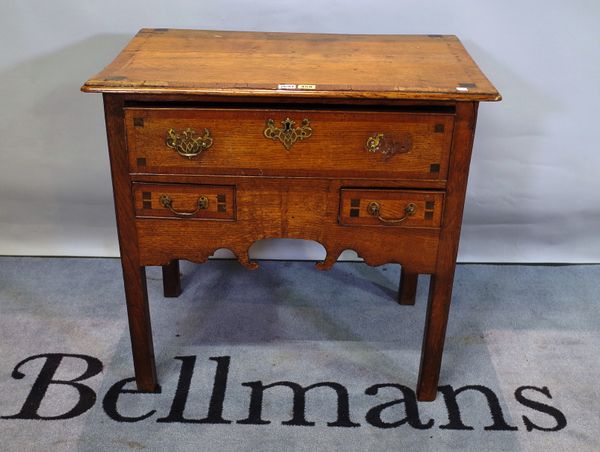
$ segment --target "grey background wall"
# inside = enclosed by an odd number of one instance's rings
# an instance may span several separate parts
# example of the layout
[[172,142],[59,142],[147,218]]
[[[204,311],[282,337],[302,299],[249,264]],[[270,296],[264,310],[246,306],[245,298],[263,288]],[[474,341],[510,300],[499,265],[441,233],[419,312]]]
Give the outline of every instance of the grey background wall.
[[[100,96],[79,93],[80,84],[108,63],[140,27],[156,27],[348,33],[437,33],[457,35],[505,97],[501,103],[481,105],[460,253],[461,261],[556,262],[600,262],[600,150],[598,144],[598,104],[600,100],[600,3],[595,0],[547,1],[505,0],[501,2],[421,0],[404,1],[258,0],[153,1],[145,0],[86,2],[70,0],[0,1],[0,255],[73,255],[116,256],[117,247],[107,153]],[[258,244],[251,249],[254,257],[319,258],[324,252],[311,242],[271,241]]]

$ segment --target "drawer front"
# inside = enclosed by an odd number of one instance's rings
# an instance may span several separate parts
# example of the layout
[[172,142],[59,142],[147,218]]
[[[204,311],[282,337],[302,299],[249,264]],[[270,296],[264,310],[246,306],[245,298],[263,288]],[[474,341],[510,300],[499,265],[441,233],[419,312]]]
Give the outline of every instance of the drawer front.
[[126,108],[125,116],[130,169],[131,173],[265,175],[364,177],[445,180],[454,121],[454,115],[447,114],[388,112],[294,110],[167,108]]
[[235,191],[234,186],[200,185],[153,184],[135,183],[133,189],[136,214],[137,218],[173,218],[197,220],[235,220]]
[[[322,269],[330,268],[345,249],[353,250],[370,265],[381,265],[387,263],[400,263],[413,272],[434,273],[439,243],[440,229],[431,227],[402,227],[365,226],[355,227],[340,224],[339,212],[340,190],[348,186],[339,180],[309,178],[210,177],[210,186],[235,185],[235,221],[180,221],[161,218],[136,218],[137,237],[140,253],[140,265],[163,265],[174,259],[185,259],[195,262],[203,262],[219,248],[229,248],[245,266],[254,267],[251,259],[253,243],[265,239],[303,239],[317,241],[326,250],[325,261],[318,266]],[[374,188],[354,189],[365,199],[383,199],[384,194],[374,198],[371,192]],[[385,188],[379,193],[391,191],[397,194],[400,190]],[[164,192],[164,187],[160,187],[157,193]],[[186,208],[192,208],[193,199]]]
[[414,191],[391,189],[341,189],[339,221],[341,225],[362,226],[436,228],[440,228],[444,201],[444,193],[432,191]]

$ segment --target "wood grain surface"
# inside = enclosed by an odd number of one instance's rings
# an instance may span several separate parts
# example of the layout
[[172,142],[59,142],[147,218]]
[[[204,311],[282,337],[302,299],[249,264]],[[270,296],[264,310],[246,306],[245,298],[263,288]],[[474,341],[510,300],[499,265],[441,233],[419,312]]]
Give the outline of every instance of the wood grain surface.
[[456,36],[446,35],[379,35],[319,34],[160,29],[142,29],[109,66],[85,83],[81,90],[89,92],[204,94],[239,96],[281,96],[413,99],[486,101],[500,100],[500,95],[479,69]]

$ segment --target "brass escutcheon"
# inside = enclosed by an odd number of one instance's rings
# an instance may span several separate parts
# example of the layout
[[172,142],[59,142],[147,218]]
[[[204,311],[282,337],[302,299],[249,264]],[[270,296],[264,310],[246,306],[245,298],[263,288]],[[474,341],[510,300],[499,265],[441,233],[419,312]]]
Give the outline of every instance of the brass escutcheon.
[[167,147],[175,150],[180,155],[189,159],[191,159],[212,146],[213,142],[209,129],[205,128],[203,136],[195,137],[195,130],[188,128],[179,134],[173,129],[168,129],[165,142]]
[[290,150],[294,143],[299,140],[303,140],[310,137],[312,134],[312,129],[310,126],[310,121],[306,118],[302,120],[302,125],[299,127],[294,127],[295,122],[288,117],[285,120],[281,121],[282,127],[280,128],[276,127],[273,119],[267,119],[266,123],[266,127],[264,131],[264,136],[269,139],[278,140],[283,144],[286,150]]
[[180,211],[175,209],[172,204],[172,199],[167,194],[163,194],[159,196],[159,201],[162,206],[170,210],[174,214],[179,217],[191,217],[197,214],[200,210],[204,210],[208,208],[209,202],[208,198],[202,194],[197,201],[197,208],[193,211]]

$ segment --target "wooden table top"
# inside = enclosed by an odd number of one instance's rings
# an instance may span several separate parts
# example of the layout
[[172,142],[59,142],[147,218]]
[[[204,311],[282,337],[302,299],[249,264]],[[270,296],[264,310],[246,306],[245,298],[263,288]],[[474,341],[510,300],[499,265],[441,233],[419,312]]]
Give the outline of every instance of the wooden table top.
[[167,29],[142,29],[110,65],[84,84],[81,91],[90,92],[173,94],[193,94],[239,96],[290,96],[311,97],[485,101],[501,100],[501,96],[474,62],[456,36],[448,35],[359,35],[214,31]]

